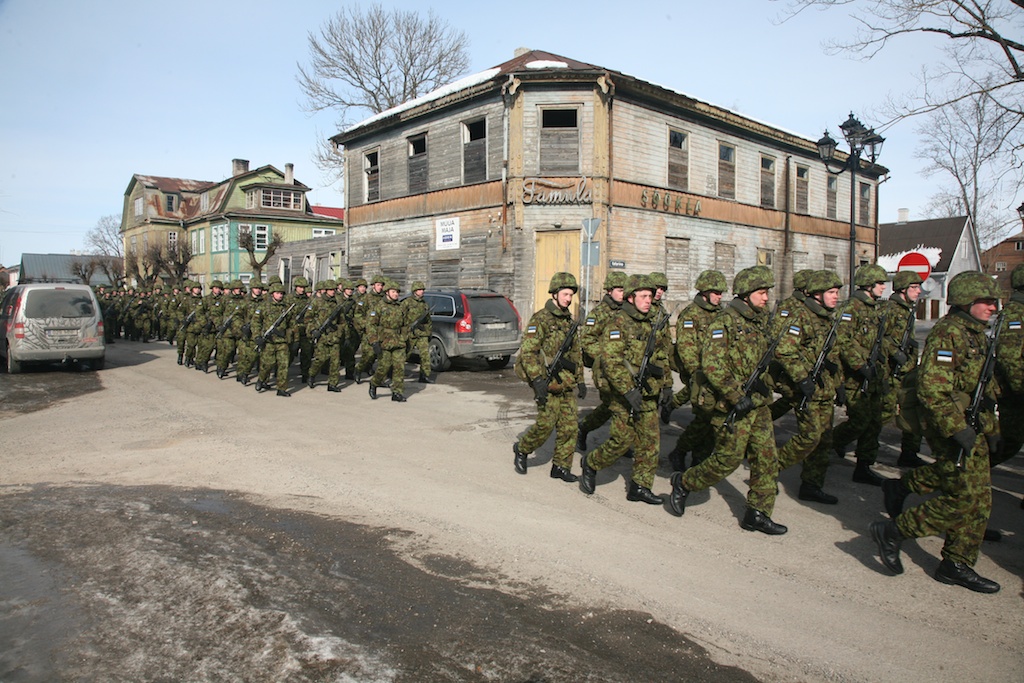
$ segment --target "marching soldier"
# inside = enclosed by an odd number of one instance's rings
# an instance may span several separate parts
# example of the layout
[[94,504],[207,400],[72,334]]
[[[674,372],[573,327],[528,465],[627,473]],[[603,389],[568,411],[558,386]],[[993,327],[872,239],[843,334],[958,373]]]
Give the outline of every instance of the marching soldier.
[[317,376],[322,368],[327,364],[328,380],[328,392],[340,392],[341,345],[344,341],[346,326],[344,319],[345,308],[354,305],[352,301],[336,295],[337,284],[335,280],[329,279],[323,282],[323,297],[318,299],[307,317],[307,337],[314,346],[314,353],[308,373],[307,384],[311,390],[315,388]]
[[292,327],[292,337],[290,341],[290,360],[294,363],[295,354],[299,356],[301,378],[303,383],[308,382],[310,368],[312,361],[313,345],[307,334],[306,321],[313,305],[313,299],[307,291],[309,282],[307,278],[300,276],[293,279],[294,292],[286,299],[289,304],[295,303],[294,316],[294,323]]
[[362,337],[359,349],[360,360],[356,366],[356,380],[358,384],[361,380],[361,375],[369,372],[377,358],[372,342],[367,341],[367,330],[374,325],[373,318],[377,315],[377,310],[385,298],[385,283],[382,275],[378,275],[373,278],[372,288],[364,293],[357,303],[358,307],[355,312],[355,319],[357,330]]
[[673,487],[669,502],[671,511],[679,517],[684,513],[686,499],[690,492],[707,489],[734,472],[746,456],[750,465],[750,489],[747,496],[747,508],[741,524],[742,529],[773,535],[785,534],[788,528],[771,520],[777,492],[778,461],[769,406],[772,394],[765,381],[765,372],[755,378],[755,385],[745,392],[744,385],[760,366],[770,348],[770,332],[765,309],[774,280],[773,272],[763,265],[740,270],[733,283],[735,297],[711,325],[702,354],[700,405],[713,412],[712,423],[717,431],[714,453],[701,463],[683,472],[674,472],[671,477]]
[[[571,273],[559,272],[553,275],[549,284],[550,300],[529,319],[515,367],[517,376],[531,385],[538,408],[537,421],[513,444],[514,466],[517,473],[527,474],[527,457],[547,441],[554,430],[555,441],[550,477],[571,483],[579,479],[571,471],[577,428],[577,393],[583,385],[583,362],[579,335],[571,332],[574,325],[569,307],[578,288],[577,280]],[[551,367],[558,352],[565,349],[557,367]]]
[[248,320],[248,308],[245,298],[245,287],[239,278],[229,283],[230,293],[226,298],[224,305],[223,318],[215,334],[216,340],[216,375],[222,380],[228,372],[228,367],[234,359],[240,343],[243,337],[243,328]]
[[349,304],[344,311],[342,325],[344,329],[340,351],[342,364],[345,370],[345,380],[352,380],[356,378],[355,368],[356,364],[356,352],[360,343],[360,337],[355,325],[355,314],[357,307],[357,300],[354,294],[354,287],[351,280],[342,278],[338,284],[338,292]]
[[204,299],[201,311],[201,321],[197,315],[200,324],[195,361],[195,369],[203,372],[207,372],[209,362],[217,343],[216,333],[224,318],[224,304],[227,299],[223,296],[224,284],[220,279],[216,279],[211,282],[211,292]]
[[1000,318],[1001,334],[996,366],[999,391],[999,409],[1001,440],[999,451],[991,456],[993,466],[1008,460],[1018,453],[1024,444],[1024,421],[1020,416],[1024,415],[1024,263],[1015,267],[1011,274],[1012,294]]
[[[882,421],[882,396],[888,385],[885,364],[881,362],[883,350],[877,347],[881,313],[879,299],[888,280],[887,272],[876,264],[860,266],[854,277],[854,284],[857,288],[843,311],[838,329],[837,346],[845,378],[843,388],[838,390],[846,402],[847,420],[834,429],[833,442],[835,451],[842,456],[848,444],[855,440],[857,462],[853,475],[854,482],[880,486],[882,478],[869,468],[877,459]],[[871,358],[874,350],[876,359]]]
[[[580,329],[580,341],[582,349],[584,365],[592,368],[592,376],[596,377],[600,370],[598,359],[599,350],[603,338],[605,325],[622,306],[625,295],[625,288],[628,284],[628,275],[621,271],[610,271],[606,276],[604,283],[605,295],[588,315]],[[600,404],[579,422],[576,448],[582,453],[586,453],[588,434],[606,423],[612,415],[610,406],[614,396],[608,391],[599,389]],[[581,399],[586,396],[585,384],[581,383],[582,393]]]
[[251,328],[255,338],[257,349],[261,347],[259,376],[255,386],[258,392],[269,387],[269,378],[272,371],[276,374],[277,395],[285,397],[292,396],[288,390],[288,369],[290,364],[289,345],[294,318],[290,314],[289,307],[294,305],[285,300],[286,290],[280,282],[269,286],[270,298],[256,306],[251,316]]
[[189,296],[183,307],[184,315],[179,333],[178,352],[178,362],[182,365],[182,358],[186,367],[193,367],[196,354],[199,331],[201,326],[203,300],[202,295],[202,286],[199,282],[189,281],[187,285],[189,290]]
[[391,400],[395,402],[405,402],[404,389],[404,381],[406,350],[410,321],[406,319],[406,310],[399,301],[399,285],[390,279],[382,283],[383,295],[379,304],[371,311],[367,321],[365,341],[377,362],[377,368],[369,382],[369,394],[372,400],[377,398],[377,388],[383,385],[390,376],[391,382]]
[[580,488],[588,496],[595,492],[597,471],[612,465],[618,458],[633,450],[632,471],[627,491],[627,500],[657,505],[662,503],[662,498],[651,491],[660,451],[658,403],[666,376],[670,376],[669,365],[671,346],[661,332],[667,327],[667,316],[652,305],[656,289],[647,276],[632,275],[626,289],[626,300],[605,324],[604,333],[595,363],[599,370],[595,378],[598,388],[613,396],[610,407],[612,413],[609,439],[581,459],[582,473]]
[[236,381],[248,386],[249,376],[259,359],[259,354],[256,348],[255,336],[261,333],[253,324],[253,316],[255,312],[265,302],[262,283],[258,280],[250,280],[250,291],[248,297],[244,297],[246,302],[245,321],[241,329],[241,334],[238,340],[237,349],[238,360],[236,364]]
[[[888,390],[882,397],[882,425],[886,424],[901,412],[901,407],[909,400],[916,400],[915,384],[917,379],[918,343],[915,337],[915,318],[918,300],[920,296],[922,280],[919,274],[913,271],[899,271],[893,278],[893,293],[883,305],[886,318],[886,330],[883,347],[889,364],[889,381]],[[926,463],[918,457],[922,439],[920,433],[915,433],[904,420],[898,420],[897,425],[902,427],[901,451],[896,464],[902,467],[918,467]],[[904,336],[907,341],[903,344]]]
[[[996,398],[995,383],[981,377],[989,342],[986,336],[989,321],[998,308],[999,290],[990,275],[968,271],[957,274],[947,285],[947,302],[952,308],[934,327],[926,340],[918,372],[917,394],[925,413],[925,435],[937,459],[934,465],[911,470],[907,475],[909,485],[902,487],[899,500],[886,500],[886,507],[895,518],[871,524],[871,532],[884,565],[896,575],[904,572],[899,552],[904,539],[938,535],[945,535],[942,559],[933,577],[940,582],[965,587],[975,592],[994,593],[1001,589],[998,583],[982,577],[974,570],[991,508],[990,443],[997,439],[998,429],[994,409]],[[900,512],[906,493],[915,489],[914,478],[923,472],[937,478],[936,494],[916,507]],[[979,417],[980,434],[966,419],[965,408],[981,382],[985,398]],[[961,451],[964,455],[962,470],[955,464]]]
[[405,316],[410,322],[409,340],[410,352],[418,355],[420,362],[418,382],[426,384],[434,383],[431,377],[432,371],[429,350],[429,343],[432,332],[432,324],[429,306],[424,298],[425,284],[421,281],[416,281],[411,285],[412,295],[401,302],[406,311]]
[[[788,324],[788,319],[792,312],[800,310],[807,296],[806,287],[809,279],[816,271],[812,269],[802,269],[795,273],[792,280],[793,290],[790,296],[777,303],[777,313],[774,317],[771,332],[773,338],[779,335]],[[776,421],[791,410],[800,399],[791,393],[790,384],[784,380],[780,373],[784,372],[778,363],[773,362],[770,366],[769,370],[775,380],[775,387],[779,392],[781,397],[773,401],[770,407],[772,420]]]

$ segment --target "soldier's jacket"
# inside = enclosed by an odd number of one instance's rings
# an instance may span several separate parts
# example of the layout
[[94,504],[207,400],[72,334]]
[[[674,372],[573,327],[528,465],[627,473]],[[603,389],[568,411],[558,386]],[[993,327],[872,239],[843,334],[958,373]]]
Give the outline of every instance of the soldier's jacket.
[[1015,291],[1012,294],[1008,303],[1000,315],[1001,330],[997,358],[996,374],[1001,394],[1024,394],[1024,291]]
[[[635,379],[641,365],[659,311],[653,304],[648,314],[642,314],[631,302],[625,301],[606,323],[603,337],[598,350],[599,372],[596,380],[598,387],[623,395],[635,388]],[[671,341],[660,332],[656,338],[655,348],[648,365],[662,371],[665,377],[671,377],[670,358],[672,351]],[[649,388],[642,389],[643,399],[656,399],[665,380],[649,375]],[[645,410],[656,410],[657,403],[649,400],[644,402]]]
[[[935,324],[925,342],[918,371],[917,397],[925,409],[927,424],[943,437],[950,437],[967,426],[965,414],[980,376],[988,344],[986,333],[987,325],[977,320],[961,309],[957,307]],[[989,381],[985,391],[985,402],[980,422],[984,433],[991,434],[998,430],[994,414],[996,401],[995,382]]]
[[244,296],[246,306],[245,323],[243,326],[248,328],[248,332],[243,328],[241,339],[252,339],[262,333],[253,324],[253,314],[266,299],[266,295],[262,294],[254,296],[251,291]]
[[432,333],[432,322],[429,313],[429,306],[424,298],[413,295],[408,297],[402,301],[402,305],[406,310],[406,318],[409,322],[410,326],[418,320],[422,315],[427,314],[425,317],[410,334],[410,339],[418,339],[429,338]]
[[358,307],[356,297],[353,295],[346,298],[342,292],[335,295],[344,300],[346,304],[342,313],[342,325],[344,328],[343,338],[353,344],[357,342],[358,338],[358,332],[355,323],[355,312]]
[[609,294],[605,294],[601,301],[590,311],[579,330],[584,363],[588,367],[594,367],[595,362],[606,324],[613,314],[621,308],[623,302],[616,302]]
[[202,296],[197,296],[189,295],[182,303],[181,310],[183,314],[181,324],[184,324],[185,319],[195,310],[196,314],[191,322],[184,328],[184,332],[194,334],[200,332],[203,326],[202,319],[202,310],[203,300]]
[[652,384],[658,384],[659,390],[666,387],[671,389],[673,385],[673,377],[671,372],[672,358],[674,354],[674,344],[671,326],[661,318],[671,315],[663,301],[652,301],[652,306],[648,314],[653,325],[660,322],[664,323],[658,331],[658,340],[656,344],[659,349],[666,349],[665,364],[659,364],[665,371],[663,378],[651,378]]
[[346,337],[347,327],[345,319],[345,309],[353,307],[354,301],[344,299],[342,295],[335,294],[334,296],[325,296],[312,299],[313,305],[305,320],[306,332],[309,337],[324,324],[340,306],[341,310],[331,323],[325,328],[316,343],[329,345],[342,343]]
[[[919,345],[914,336],[916,305],[906,300],[897,294],[893,294],[890,298],[880,304],[879,308],[886,316],[885,327],[886,331],[883,341],[883,352],[886,359],[887,368],[893,373],[899,372],[900,376],[905,376],[917,367]],[[895,361],[891,359],[899,349],[909,319],[911,329],[907,350],[908,360],[900,368],[895,367]]]
[[217,295],[211,293],[203,298],[196,317],[196,322],[200,323],[198,328],[201,333],[208,334],[214,334],[223,320],[223,311],[226,298],[223,294]]
[[305,336],[310,313],[317,298],[311,296],[306,293],[300,295],[295,292],[293,292],[285,298],[289,305],[296,304],[292,314],[293,319],[292,332],[293,337],[291,341],[298,341],[299,337]]
[[[857,290],[843,310],[837,332],[836,349],[838,350],[847,390],[859,389],[863,378],[856,372],[866,365],[877,335],[879,316],[881,309],[878,301],[862,290]],[[884,361],[884,344],[877,368],[878,375],[869,384],[868,391],[879,391],[886,380],[887,365]]]
[[399,301],[394,301],[382,295],[379,302],[367,312],[365,334],[365,342],[372,344],[379,343],[384,350],[391,350],[405,347],[408,339],[408,327],[412,320],[406,320],[406,310]]
[[[700,375],[702,388],[699,403],[702,407],[725,413],[744,396],[742,385],[753,372],[770,345],[768,315],[764,310],[755,309],[739,298],[734,298],[712,322],[709,328],[702,352]],[[751,396],[755,406],[766,405],[771,398],[754,391]],[[767,382],[767,372],[761,377]]]
[[242,329],[247,322],[249,317],[249,308],[246,301],[246,295],[242,294],[236,295],[232,294],[225,297],[223,305],[223,316],[219,326],[224,324],[227,320],[227,325],[224,330],[222,337],[234,339],[242,339],[244,335]]
[[[801,303],[797,304],[787,317],[788,324],[783,332],[776,350],[775,357],[783,371],[782,380],[787,382],[795,395],[799,396],[796,384],[810,375],[832,325],[834,312],[827,309],[812,297],[804,297]],[[819,384],[813,399],[831,402],[835,396],[837,385],[841,379],[824,368],[819,377]],[[825,359],[835,363],[836,350],[834,346]]]
[[[275,301],[272,296],[264,300],[261,300],[252,307],[251,312],[250,324],[253,338],[264,335],[273,324],[288,308],[291,304],[284,298],[279,302]],[[290,332],[293,325],[294,318],[289,315],[284,318],[271,338],[266,339],[266,343],[288,343]]]
[[721,311],[723,307],[713,305],[702,294],[697,294],[692,303],[685,307],[677,319],[675,331],[676,340],[675,345],[676,369],[685,384],[692,386],[693,375],[700,368],[702,347],[706,339],[707,330],[713,320]]
[[368,320],[372,311],[381,303],[384,296],[383,292],[379,294],[372,289],[368,289],[366,293],[361,296],[356,297],[356,307],[354,311],[353,321],[359,334],[364,335],[367,333]]
[[772,324],[770,332],[773,338],[776,336],[788,325],[790,316],[799,311],[809,297],[799,290],[795,290],[792,294],[778,303],[776,307],[776,313],[772,319]]
[[[549,299],[543,308],[533,314],[526,326],[517,361],[517,365],[521,371],[520,377],[531,382],[546,375],[548,367],[564,342],[573,324],[572,313],[568,310],[560,309],[553,299]],[[570,390],[583,381],[583,364],[581,338],[577,332],[573,338],[569,348],[564,357],[575,365],[575,373],[561,368],[549,385],[549,390],[556,393]]]

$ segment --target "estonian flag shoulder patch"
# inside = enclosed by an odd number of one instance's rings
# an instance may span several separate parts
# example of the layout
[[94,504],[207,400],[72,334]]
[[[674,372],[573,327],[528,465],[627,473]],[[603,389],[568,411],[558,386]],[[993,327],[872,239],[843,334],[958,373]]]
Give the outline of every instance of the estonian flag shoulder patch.
[[852,321],[853,317],[851,313],[847,313],[843,312],[841,316],[841,321],[844,322],[848,322]]
[[694,327],[694,321],[692,320],[684,320],[683,323],[683,329],[693,329]]
[[530,334],[531,335],[536,334],[537,330],[537,328],[535,325],[531,325],[527,327],[526,334]]
[[614,329],[609,331],[609,340],[617,340],[621,339],[621,333],[618,329]]
[[790,325],[788,329],[788,334],[795,336],[800,336],[801,328],[797,325]]
[[588,326],[594,326],[597,320],[593,317],[588,317],[586,320],[585,325]]
[[948,350],[940,350],[942,349],[936,351],[935,360],[938,362],[947,363],[951,364],[953,361],[953,352]]
[[1021,321],[1017,320],[1018,321],[1008,321],[1008,329],[1011,331],[1019,331],[1022,329],[1022,325]]
[[789,317],[790,313],[787,309],[781,309],[779,313],[780,317],[784,318]]
[[725,338],[725,332],[723,328],[719,328],[717,329],[713,329],[711,333],[711,340],[717,340]]

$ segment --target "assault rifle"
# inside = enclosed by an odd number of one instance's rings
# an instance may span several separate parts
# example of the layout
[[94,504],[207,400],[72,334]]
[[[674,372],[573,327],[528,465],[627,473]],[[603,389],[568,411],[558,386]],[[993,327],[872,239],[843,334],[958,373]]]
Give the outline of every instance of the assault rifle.
[[199,309],[195,309],[187,315],[179,328],[177,333],[179,334],[188,327],[189,324],[193,322]]
[[563,369],[574,374],[577,368],[576,364],[565,357],[571,347],[574,338],[582,321],[582,317],[577,317],[573,322],[566,336],[551,362],[546,369],[546,378],[549,383],[557,378],[558,373]]
[[[828,355],[834,347],[838,334],[838,326],[842,319],[842,314],[845,309],[847,304],[844,303],[842,307],[834,313],[834,318],[832,323],[810,373],[809,378],[813,380],[815,386],[823,386],[823,382],[821,378],[822,372],[824,370]],[[808,395],[804,394],[798,407],[798,412],[804,412],[810,399]]]
[[228,327],[230,323],[235,316],[237,311],[231,313],[223,322],[218,328],[216,334],[216,338],[221,338]]
[[[761,376],[766,372],[784,333],[788,328],[784,326],[775,337],[766,350],[760,359],[756,367],[741,386],[743,392],[744,398],[749,398],[761,380]],[[737,411],[738,404],[732,407],[726,417],[724,424],[731,432],[735,432],[735,423],[738,417]]]
[[[644,392],[651,393],[651,388],[648,381],[650,376],[663,377],[666,369],[660,368],[660,375],[653,371],[651,360],[656,347],[658,334],[666,325],[670,317],[662,307],[659,311],[659,316],[656,320],[648,337],[643,356],[638,370],[634,378],[634,389],[640,391],[642,395]],[[630,418],[635,417],[635,411],[631,405]]]
[[297,304],[293,303],[288,307],[256,341],[256,347],[258,351],[262,353],[269,337],[277,332],[278,327],[286,320],[288,316]]
[[[910,355],[910,342],[917,311],[916,301],[909,309],[905,326],[898,349],[898,350],[909,359]],[[897,382],[903,379],[902,365],[897,365],[893,370],[893,377]]]
[[428,306],[426,311],[421,315],[410,325],[409,329],[409,333],[411,334],[416,331],[417,328],[431,315],[431,311]]
[[[986,352],[986,357],[979,376],[978,382],[972,395],[971,401],[965,413],[966,423],[978,433],[982,432],[982,426],[980,422],[980,415],[985,399],[985,390],[994,373],[996,361],[996,352],[1002,326],[1001,321],[997,320],[994,334],[990,337]],[[966,457],[971,454],[963,448],[959,447],[954,466],[961,471],[966,469]]]
[[[886,320],[886,315],[883,313],[878,315],[878,326],[876,336],[866,363],[864,367],[871,367],[877,374],[882,349],[882,345],[884,337]],[[863,395],[867,393],[870,380],[866,376],[861,383],[860,391]]]
[[310,336],[315,344],[319,339],[327,330],[342,312],[348,300],[342,299],[326,320],[322,324],[318,326]]

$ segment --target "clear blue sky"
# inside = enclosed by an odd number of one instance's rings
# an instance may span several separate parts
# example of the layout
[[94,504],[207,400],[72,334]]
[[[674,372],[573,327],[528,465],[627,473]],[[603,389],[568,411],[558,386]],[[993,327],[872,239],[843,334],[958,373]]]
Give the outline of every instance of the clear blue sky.
[[[344,5],[337,0],[180,0],[171,4],[120,0],[0,0],[0,171],[0,265],[15,265],[23,252],[63,253],[84,247],[84,236],[102,216],[121,213],[124,191],[134,173],[215,181],[229,177],[232,158],[247,158],[253,166],[295,164],[296,179],[314,188],[313,203],[341,206],[339,189],[327,186],[310,159],[316,137],[336,133],[332,114],[309,116],[300,109],[301,95],[295,79],[297,62],[306,62],[308,35]],[[775,21],[786,5],[768,0],[733,0],[719,3],[651,0],[552,3],[526,0],[499,4],[448,0],[434,6],[438,14],[470,36],[471,73],[508,61],[518,46],[541,49],[624,72],[816,140],[827,125],[834,138],[851,108],[867,125],[887,92],[900,93],[914,86],[913,74],[930,51],[925,43],[895,45],[868,63],[824,54],[822,40],[848,34],[852,26],[843,9],[806,13],[780,25]],[[881,220],[894,221],[901,206],[918,219],[937,182],[921,179],[912,151],[916,143],[913,124],[905,122],[883,132],[887,139],[880,162],[891,169],[891,179],[881,187]],[[384,6],[426,10],[422,2],[383,2]]]

